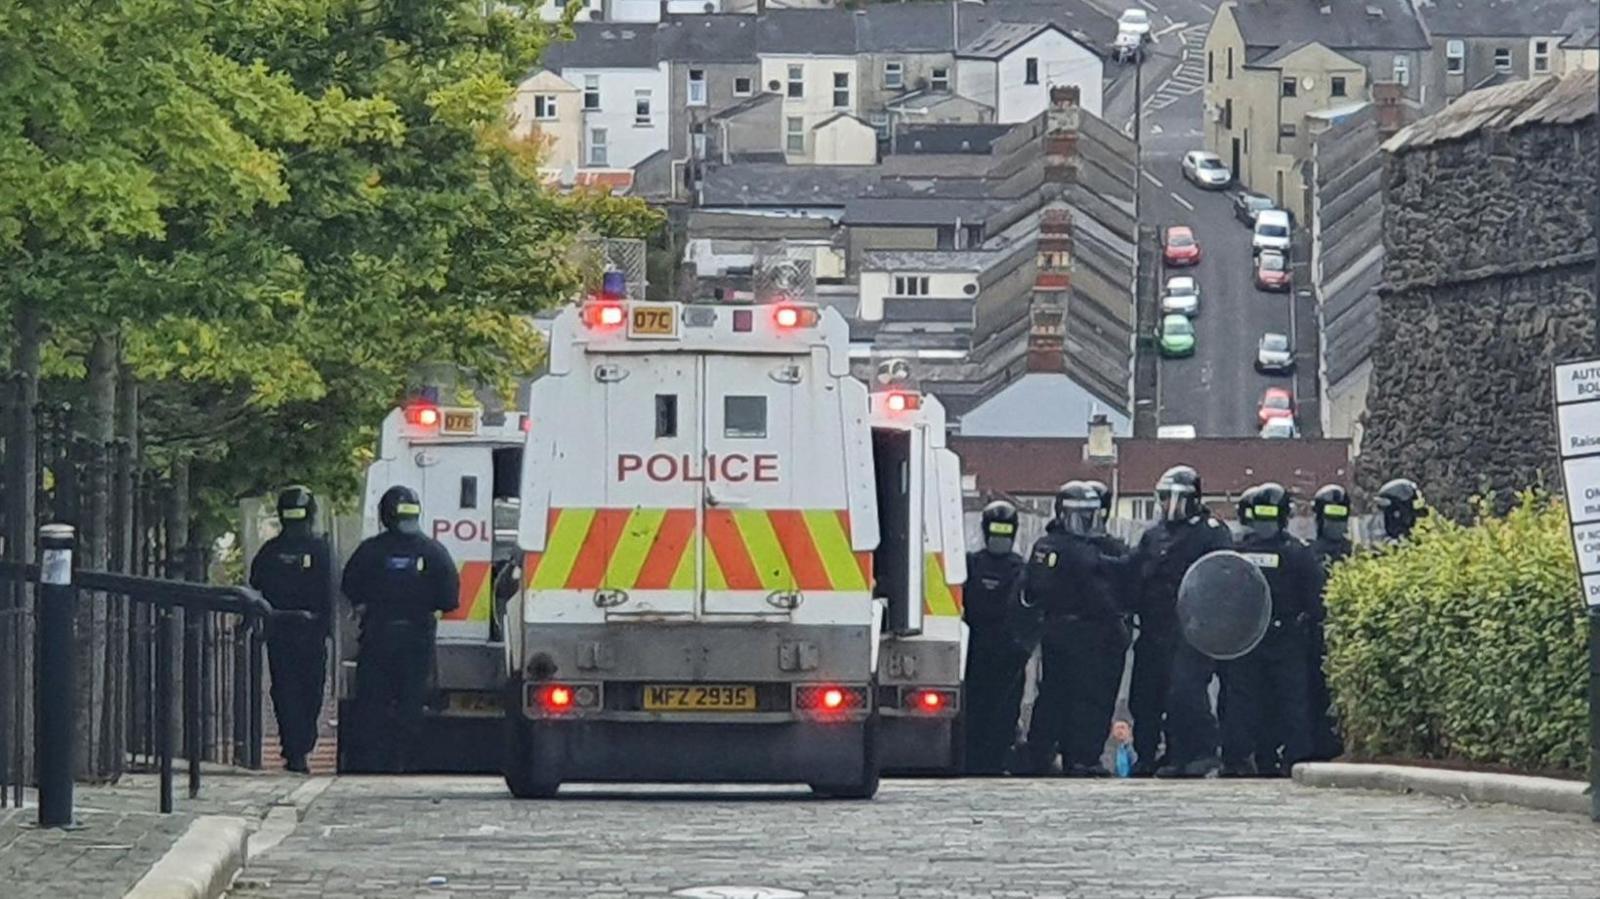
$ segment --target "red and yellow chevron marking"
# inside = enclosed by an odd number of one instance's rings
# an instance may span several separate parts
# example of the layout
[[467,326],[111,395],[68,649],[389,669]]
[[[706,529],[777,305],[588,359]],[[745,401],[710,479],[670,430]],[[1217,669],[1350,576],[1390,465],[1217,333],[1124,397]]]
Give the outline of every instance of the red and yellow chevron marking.
[[[697,566],[696,514],[694,509],[567,509],[551,509],[545,551],[526,554],[526,588],[536,590],[576,589],[693,590]],[[847,510],[712,510],[705,512],[704,530],[706,590],[736,590],[867,591],[871,581],[871,553],[855,553],[850,542]]]
[[442,616],[443,621],[489,622],[492,612],[492,563],[488,561],[467,561],[460,564],[458,575],[460,583],[457,609]]
[[946,573],[943,553],[926,553],[923,579],[925,615],[958,617],[962,614],[963,602],[963,585],[948,583]]

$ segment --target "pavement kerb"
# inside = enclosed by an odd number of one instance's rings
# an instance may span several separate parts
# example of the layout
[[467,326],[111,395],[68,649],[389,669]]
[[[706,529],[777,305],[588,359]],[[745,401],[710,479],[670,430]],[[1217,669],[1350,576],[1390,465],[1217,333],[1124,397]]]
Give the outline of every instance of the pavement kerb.
[[310,807],[333,783],[333,777],[314,777],[291,793],[286,800],[282,801],[277,805],[293,805],[297,818],[303,819]]
[[196,819],[177,842],[126,895],[123,899],[216,899],[224,895],[244,865],[247,856],[248,824],[244,819],[230,816],[203,816]]
[[1500,803],[1547,811],[1588,816],[1591,812],[1586,783],[1529,776],[1462,771],[1394,765],[1335,763],[1303,763],[1295,766],[1292,775],[1295,783],[1311,787],[1363,789],[1397,793],[1417,793],[1477,802]]

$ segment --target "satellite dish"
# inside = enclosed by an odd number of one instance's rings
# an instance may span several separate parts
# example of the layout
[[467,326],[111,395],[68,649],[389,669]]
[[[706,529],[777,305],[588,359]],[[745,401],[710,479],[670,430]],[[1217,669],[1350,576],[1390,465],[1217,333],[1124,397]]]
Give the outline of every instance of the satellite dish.
[[1302,79],[1302,86],[1305,91],[1310,91],[1314,88],[1316,83],[1314,78],[1310,76],[1307,76]]

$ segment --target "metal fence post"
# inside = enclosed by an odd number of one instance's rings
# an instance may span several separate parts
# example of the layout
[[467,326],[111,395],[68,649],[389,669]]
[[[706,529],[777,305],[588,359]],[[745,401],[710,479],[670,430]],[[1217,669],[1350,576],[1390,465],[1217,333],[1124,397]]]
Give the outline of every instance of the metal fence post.
[[72,583],[75,531],[70,525],[52,524],[40,528],[40,591],[36,609],[39,625],[39,652],[37,664],[36,724],[36,754],[38,770],[38,822],[40,827],[66,827],[73,823],[74,732],[76,725],[76,677],[73,642],[75,593]]
[[198,609],[186,608],[183,613],[183,721],[184,751],[188,758],[188,794],[191,799],[199,796],[203,745],[203,723],[201,719],[201,630],[202,614]]
[[171,813],[173,809],[172,786],[172,747],[173,737],[172,704],[173,681],[172,656],[174,641],[173,629],[176,625],[175,611],[171,608],[158,607],[155,614],[155,685],[153,734],[159,772],[159,810],[163,813]]
[[248,767],[258,770],[263,767],[263,726],[264,704],[263,690],[265,669],[263,628],[266,621],[259,619],[246,621],[249,635],[249,724]]

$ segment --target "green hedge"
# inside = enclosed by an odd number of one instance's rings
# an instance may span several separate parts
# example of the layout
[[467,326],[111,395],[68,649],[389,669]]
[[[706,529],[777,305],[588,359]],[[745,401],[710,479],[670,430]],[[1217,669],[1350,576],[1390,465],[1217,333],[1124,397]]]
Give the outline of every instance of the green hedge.
[[1586,629],[1564,506],[1547,497],[1528,495],[1505,517],[1484,516],[1476,525],[1463,526],[1434,517],[1425,520],[1408,544],[1360,554],[1334,568],[1328,584],[1328,674],[1351,757],[1442,760],[1508,767],[1532,772],[1582,774],[1587,756]]

